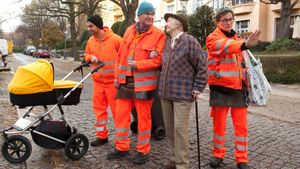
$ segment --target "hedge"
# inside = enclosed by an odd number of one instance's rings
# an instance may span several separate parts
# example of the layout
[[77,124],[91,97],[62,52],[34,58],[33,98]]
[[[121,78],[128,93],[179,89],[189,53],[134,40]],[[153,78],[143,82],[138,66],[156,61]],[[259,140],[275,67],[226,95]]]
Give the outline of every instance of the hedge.
[[267,57],[260,57],[260,59],[263,65],[263,69],[265,74],[267,78],[270,82],[286,84],[299,83],[300,83],[300,56],[271,56]]

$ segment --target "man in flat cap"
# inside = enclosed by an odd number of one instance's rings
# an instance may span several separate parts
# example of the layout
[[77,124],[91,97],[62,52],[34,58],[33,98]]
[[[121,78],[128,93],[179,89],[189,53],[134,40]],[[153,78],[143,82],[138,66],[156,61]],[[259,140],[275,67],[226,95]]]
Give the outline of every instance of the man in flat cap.
[[107,27],[103,27],[103,23],[102,18],[98,15],[93,15],[88,18],[87,24],[87,28],[91,36],[87,43],[85,53],[85,60],[92,63],[92,67],[96,67],[100,61],[105,63],[105,66],[97,72],[92,74],[93,82],[93,111],[96,117],[96,121],[94,126],[96,130],[96,139],[91,142],[91,146],[98,146],[104,144],[108,142],[108,131],[106,126],[108,117],[107,109],[109,104],[113,117],[115,117],[115,107],[116,103],[115,99],[117,91],[113,84],[114,80],[114,72],[116,60],[118,55],[118,51],[122,40],[119,36],[113,33],[112,30]]
[[172,150],[171,152],[170,163],[164,167],[171,169],[189,169],[189,113],[190,113],[193,101],[198,98],[200,93],[204,90],[207,82],[207,73],[206,58],[200,45],[196,39],[186,33],[188,30],[187,15],[182,12],[178,12],[176,15],[168,13],[163,17],[166,21],[166,32],[171,35],[171,38],[167,40],[162,59],[162,69],[160,75],[158,92],[161,99],[163,115],[166,130],[166,134]]
[[164,33],[153,25],[155,10],[152,4],[148,2],[144,2],[139,5],[137,12],[138,18],[138,22],[128,28],[124,35],[123,40],[124,42],[120,48],[119,57],[116,68],[115,84],[118,88],[116,106],[116,114],[115,125],[116,129],[115,134],[115,149],[106,155],[108,159],[117,159],[128,155],[130,143],[129,130],[132,107],[136,108],[138,120],[137,151],[136,153],[130,161],[136,164],[144,164],[148,159],[150,151],[151,125],[152,125],[151,116],[151,109],[159,74],[159,69],[161,65],[161,61],[162,51],[164,47],[165,39]]

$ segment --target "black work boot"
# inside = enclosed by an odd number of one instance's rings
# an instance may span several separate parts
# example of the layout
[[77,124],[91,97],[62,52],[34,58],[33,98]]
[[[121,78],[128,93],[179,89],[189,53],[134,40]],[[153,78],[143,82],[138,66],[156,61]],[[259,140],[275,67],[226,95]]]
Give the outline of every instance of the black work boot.
[[114,150],[110,152],[107,154],[107,158],[108,160],[113,159],[119,159],[119,158],[127,156],[129,153],[128,151],[120,151],[116,149],[114,149]]
[[216,168],[220,167],[221,163],[223,162],[223,158],[213,157],[213,158],[210,163],[210,166],[214,168]]
[[137,152],[135,156],[134,154],[134,157],[131,158],[130,161],[131,162],[135,164],[145,164],[148,160],[148,154],[140,153],[142,152]]
[[97,146],[102,145],[108,142],[108,139],[103,139],[97,138],[89,144],[92,146]]
[[246,162],[241,162],[237,164],[238,169],[250,169],[250,168],[247,164]]

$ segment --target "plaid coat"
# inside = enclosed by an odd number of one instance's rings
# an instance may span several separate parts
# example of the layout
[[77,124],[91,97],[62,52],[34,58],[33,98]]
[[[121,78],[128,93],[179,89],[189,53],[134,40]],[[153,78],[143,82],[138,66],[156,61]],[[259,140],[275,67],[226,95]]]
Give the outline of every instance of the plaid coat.
[[205,87],[207,83],[207,63],[206,58],[200,45],[196,39],[192,36],[187,34],[188,33],[183,33],[175,43],[173,50],[171,44],[171,39],[167,39],[162,58],[162,66],[160,74],[158,92],[159,96],[164,99],[177,100],[193,100],[192,91],[198,91],[202,92]]

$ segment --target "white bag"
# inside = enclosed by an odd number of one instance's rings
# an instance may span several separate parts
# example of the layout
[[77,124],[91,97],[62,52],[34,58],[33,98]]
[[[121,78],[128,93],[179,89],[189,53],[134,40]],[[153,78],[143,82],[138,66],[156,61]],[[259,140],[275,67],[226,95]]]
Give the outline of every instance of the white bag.
[[[248,81],[249,83],[248,88],[250,103],[251,106],[264,106],[266,105],[271,91],[271,87],[264,74],[263,71],[262,65],[259,59],[256,59],[248,49],[247,51],[243,51],[243,56],[246,64],[247,70],[247,75]],[[253,64],[251,62],[252,60]]]

